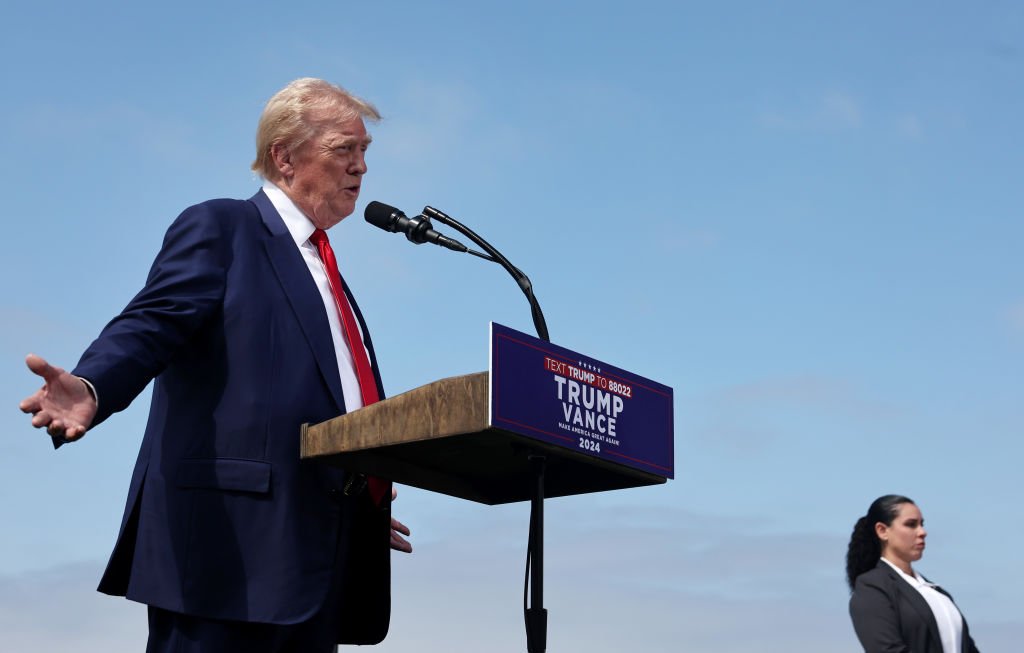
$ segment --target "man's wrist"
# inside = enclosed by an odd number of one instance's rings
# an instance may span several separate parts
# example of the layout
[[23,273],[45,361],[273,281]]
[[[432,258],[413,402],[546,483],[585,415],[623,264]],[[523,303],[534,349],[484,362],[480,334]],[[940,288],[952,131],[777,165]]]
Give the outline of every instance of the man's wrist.
[[97,409],[99,403],[98,398],[98,394],[92,382],[85,378],[77,375],[77,379],[81,380],[86,387],[95,403],[96,403]]

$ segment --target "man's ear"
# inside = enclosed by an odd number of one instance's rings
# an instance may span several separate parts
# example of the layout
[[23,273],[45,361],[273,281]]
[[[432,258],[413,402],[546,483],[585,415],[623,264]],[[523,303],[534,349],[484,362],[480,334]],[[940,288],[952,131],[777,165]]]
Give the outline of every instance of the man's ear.
[[280,178],[286,181],[290,180],[294,173],[294,169],[292,161],[292,154],[289,147],[279,141],[274,141],[270,147],[270,154]]

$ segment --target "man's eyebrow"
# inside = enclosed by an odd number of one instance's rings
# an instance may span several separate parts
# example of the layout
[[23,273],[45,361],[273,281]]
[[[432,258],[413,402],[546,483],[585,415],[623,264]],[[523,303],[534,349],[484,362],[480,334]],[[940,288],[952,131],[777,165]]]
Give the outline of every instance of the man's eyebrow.
[[368,145],[372,142],[372,137],[368,135],[360,139],[354,135],[347,135],[343,134],[338,136],[335,142],[339,145],[347,145],[357,143]]

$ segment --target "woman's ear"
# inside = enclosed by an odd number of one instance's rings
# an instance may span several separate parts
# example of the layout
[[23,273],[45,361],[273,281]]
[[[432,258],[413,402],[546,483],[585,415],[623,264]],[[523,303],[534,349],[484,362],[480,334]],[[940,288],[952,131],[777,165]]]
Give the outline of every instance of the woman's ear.
[[876,535],[881,542],[883,547],[887,541],[888,535],[888,526],[881,522],[876,522],[875,527],[875,531]]

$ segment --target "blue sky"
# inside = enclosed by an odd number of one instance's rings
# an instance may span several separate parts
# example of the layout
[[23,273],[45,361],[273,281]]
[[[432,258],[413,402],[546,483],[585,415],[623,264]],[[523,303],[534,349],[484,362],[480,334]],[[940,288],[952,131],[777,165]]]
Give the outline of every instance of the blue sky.
[[[547,506],[549,651],[853,652],[859,650],[847,618],[842,566],[849,530],[876,495],[900,491],[919,501],[931,533],[920,570],[953,591],[983,651],[1012,651],[1024,637],[1020,460],[1024,430],[1024,214],[1024,57],[1024,11],[1018,3],[570,2],[469,3],[187,2],[170,4],[42,2],[6,7],[0,111],[6,156],[0,158],[7,236],[0,244],[0,389],[10,408],[0,416],[0,641],[10,650],[140,650],[145,628],[142,608],[92,592],[112,545],[146,414],[147,398],[58,454],[14,407],[37,386],[20,361],[31,350],[67,367],[141,285],[167,225],[186,206],[213,197],[248,197],[259,187],[250,170],[255,122],[267,97],[296,76],[326,77],[375,102],[382,112],[357,213],[331,234],[342,267],[372,327],[388,394],[487,367],[487,321],[531,331],[528,306],[502,269],[372,230],[357,215],[374,198],[414,212],[430,203],[475,228],[532,277],[554,341],[675,388],[677,479],[664,486],[553,500]],[[414,529],[415,555],[395,560],[392,632],[382,651],[524,651],[520,611],[527,506],[485,507],[406,488],[395,510]]]

